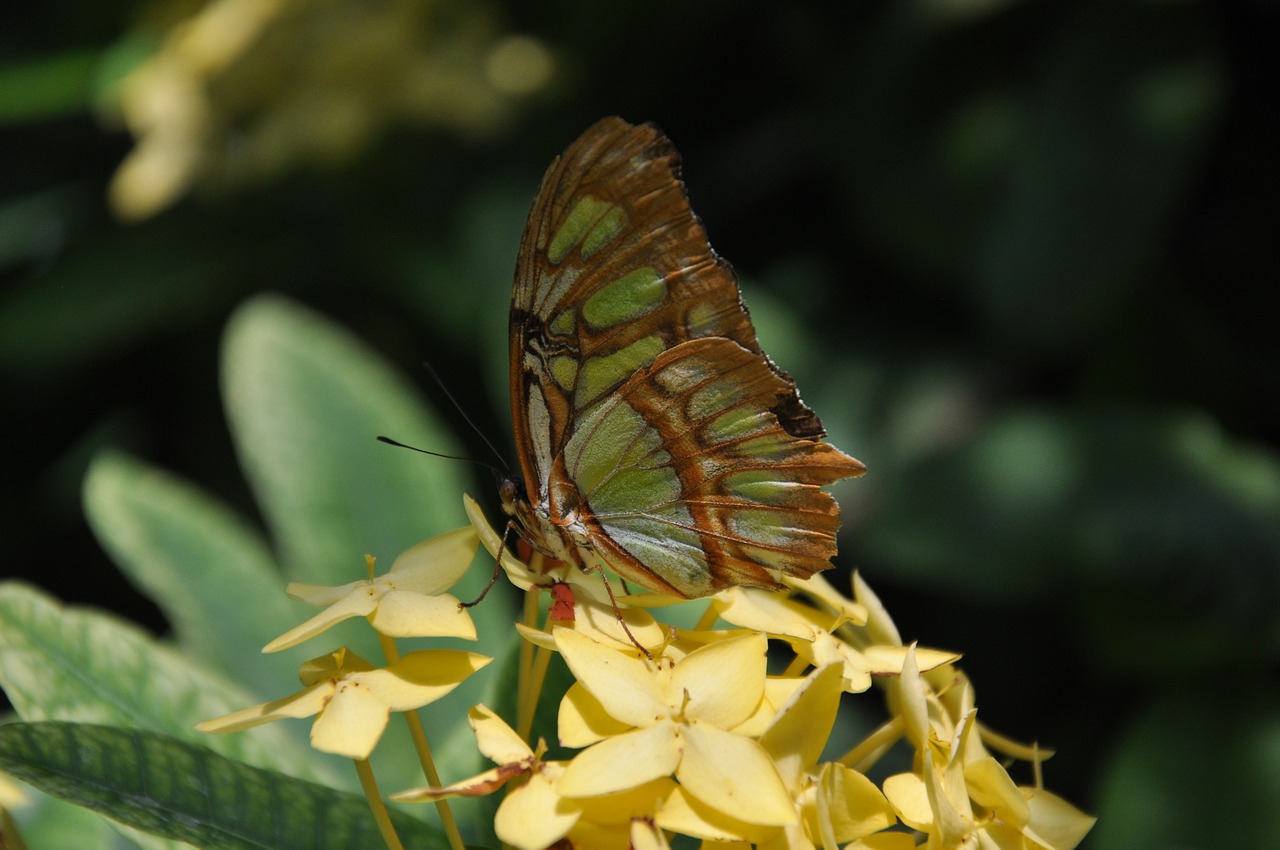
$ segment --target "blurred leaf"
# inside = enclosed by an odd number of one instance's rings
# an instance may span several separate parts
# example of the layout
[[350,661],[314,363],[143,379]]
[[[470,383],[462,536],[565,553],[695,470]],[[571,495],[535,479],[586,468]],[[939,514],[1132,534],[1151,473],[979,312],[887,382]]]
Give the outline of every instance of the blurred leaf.
[[[1276,567],[1280,562],[1280,463],[1267,450],[1230,439],[1216,424],[1199,415],[1119,410],[1062,411],[1028,408],[993,416],[964,444],[900,471],[894,480],[882,483],[881,501],[871,508],[857,542],[863,560],[892,564],[903,578],[965,596],[1012,600],[1080,586],[1080,582],[1172,582],[1192,570],[1205,578],[1195,588],[1203,613],[1204,594],[1246,602],[1254,611],[1280,587]],[[1237,571],[1229,580],[1222,570]]]
[[1094,850],[1139,850],[1242,848],[1271,849],[1280,830],[1280,696],[1273,686],[1221,680],[1158,695],[1144,712],[1133,720],[1118,742],[1109,761],[1100,768],[1101,792],[1097,807],[1098,823],[1088,845]]
[[64,847],[79,850],[133,850],[137,844],[123,837],[119,829],[113,829],[110,821],[92,811],[56,797],[51,797],[31,788],[32,804],[16,813],[17,824],[22,838],[28,847],[40,850],[59,850]]
[[53,266],[0,292],[0,367],[44,375],[102,359],[149,336],[179,332],[204,319],[232,292],[230,266],[235,258],[216,247],[198,221],[177,217],[140,227],[109,231],[80,241]]
[[248,706],[254,700],[238,686],[206,670],[127,623],[112,616],[87,609],[65,607],[35,589],[16,582],[0,583],[0,684],[20,716],[26,721],[65,720],[146,728],[204,744],[230,757],[312,776],[317,767],[310,750],[296,745],[279,726],[263,726],[246,735],[210,736],[194,731],[193,724]]
[[84,218],[88,202],[84,192],[72,187],[62,187],[34,193],[23,197],[5,199],[0,205],[0,270],[26,262],[43,262],[61,249],[70,235],[69,231]]
[[955,282],[993,327],[1024,344],[1045,349],[1077,348],[1127,310],[1163,233],[1172,225],[1193,182],[1226,94],[1226,71],[1212,23],[1203,6],[1087,4],[1067,7],[1035,51],[1009,51],[1008,31],[1001,26],[926,26],[909,4],[898,6],[859,40],[858,58],[831,93],[854,101],[839,113],[856,122],[830,137],[842,147],[833,151],[850,183],[846,196],[875,248],[930,280]]
[[295,661],[284,655],[261,656],[260,648],[310,614],[304,606],[287,599],[279,570],[259,534],[213,499],[167,473],[120,454],[106,453],[95,459],[84,482],[85,513],[92,528],[115,562],[164,612],[183,648],[225,675],[241,681],[261,699],[278,697],[296,675]]
[[[20,723],[0,727],[0,767],[37,787],[93,809],[133,827],[210,850],[376,847],[382,840],[364,799],[227,759],[208,750],[152,732],[67,723]],[[393,812],[397,832],[408,845],[417,848],[447,848],[443,835],[419,822]]]
[[249,301],[232,316],[226,334],[223,363],[223,384],[228,416],[243,464],[292,579],[338,585],[364,575],[362,556],[366,551],[388,559],[421,540],[466,523],[461,507],[463,480],[455,463],[410,454],[375,441],[383,432],[446,454],[460,453],[452,435],[417,402],[410,387],[358,341],[302,307],[279,297],[263,296]]
[[[244,470],[256,494],[286,570],[296,580],[337,586],[365,576],[363,553],[378,555],[384,570],[395,556],[419,541],[466,523],[461,504],[464,472],[456,462],[417,455],[375,441],[382,433],[446,454],[460,454],[454,438],[416,398],[406,381],[355,339],[299,305],[276,296],[261,296],[243,305],[230,320],[224,345],[223,386],[229,420]],[[466,681],[449,697],[422,710],[434,750],[442,760],[460,752],[478,760],[463,707],[480,701],[487,677],[477,676]],[[401,724],[393,724],[373,760],[385,759],[387,784],[410,785],[416,765]],[[513,613],[506,596],[495,594],[471,612],[479,633],[498,646],[512,628]],[[347,622],[327,635],[370,659],[382,657],[376,640],[364,623]],[[460,599],[474,598],[492,573],[483,557],[453,591]],[[480,649],[494,655],[494,645],[481,645]]]
[[73,51],[59,54],[38,57],[0,69],[0,125],[49,119],[84,109],[88,106],[92,92],[92,82],[98,59],[97,51]]

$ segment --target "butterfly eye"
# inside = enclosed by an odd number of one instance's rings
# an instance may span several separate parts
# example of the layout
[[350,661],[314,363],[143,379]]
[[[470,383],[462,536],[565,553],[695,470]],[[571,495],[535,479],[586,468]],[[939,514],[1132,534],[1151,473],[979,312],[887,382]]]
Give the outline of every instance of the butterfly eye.
[[517,513],[517,503],[527,500],[523,481],[517,477],[509,476],[503,478],[499,483],[499,494],[504,512],[514,517]]

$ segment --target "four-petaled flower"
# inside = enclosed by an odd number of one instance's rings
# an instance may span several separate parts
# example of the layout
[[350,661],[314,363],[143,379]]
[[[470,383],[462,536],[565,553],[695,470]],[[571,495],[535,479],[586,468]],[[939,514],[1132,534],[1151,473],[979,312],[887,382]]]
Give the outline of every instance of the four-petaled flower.
[[649,660],[598,643],[569,629],[557,628],[554,633],[558,648],[577,680],[561,703],[558,728],[562,745],[585,748],[567,766],[557,788],[563,797],[589,797],[621,791],[672,775],[696,800],[737,820],[759,825],[785,825],[798,820],[791,799],[770,758],[759,742],[735,729],[753,718],[766,690],[766,638],[760,634],[736,636],[700,647],[677,661],[668,656]]
[[197,730],[214,733],[237,731],[281,719],[318,715],[311,732],[311,743],[316,749],[357,759],[367,759],[388,723],[390,713],[417,709],[444,696],[474,672],[493,660],[480,654],[456,650],[422,650],[409,653],[396,662],[380,670],[345,648],[304,663],[299,675],[305,689],[293,695],[245,709],[196,725]]
[[372,577],[373,558],[367,556],[370,578],[335,587],[292,583],[285,589],[289,595],[327,609],[267,644],[263,652],[274,652],[294,646],[351,617],[365,616],[378,633],[391,637],[457,637],[475,640],[476,634],[472,620],[457,598],[445,592],[459,580],[473,561],[480,540],[472,527],[462,527],[420,543],[398,556],[387,573]]

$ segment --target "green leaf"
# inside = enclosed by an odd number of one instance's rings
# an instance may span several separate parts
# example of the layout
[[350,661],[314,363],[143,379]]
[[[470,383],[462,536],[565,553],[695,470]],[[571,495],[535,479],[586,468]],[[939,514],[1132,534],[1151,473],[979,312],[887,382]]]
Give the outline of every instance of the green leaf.
[[[44,791],[86,806],[130,826],[210,850],[362,848],[380,846],[382,841],[366,802],[360,797],[236,762],[191,744],[148,731],[66,723],[19,723],[0,727],[0,767]],[[448,847],[442,834],[420,822],[393,812],[396,829],[407,846],[423,850]]]
[[306,775],[315,775],[318,763],[312,751],[296,744],[279,725],[264,726],[239,735],[210,736],[194,731],[193,724],[251,705],[254,699],[235,684],[208,671],[124,621],[96,611],[63,606],[41,592],[18,582],[0,582],[0,684],[19,715],[27,721],[68,720],[144,728],[165,732],[188,741],[202,743],[225,755]]
[[364,575],[363,553],[389,559],[421,540],[466,523],[461,507],[462,483],[456,464],[410,455],[377,442],[375,437],[386,432],[449,454],[459,450],[450,433],[415,400],[411,387],[358,341],[305,308],[276,296],[261,296],[247,302],[231,318],[225,337],[222,374],[227,412],[242,463],[275,539],[284,565],[295,579],[326,584],[342,584]]
[[[278,296],[260,296],[244,304],[232,317],[225,338],[222,369],[226,406],[238,454],[273,536],[284,568],[297,580],[336,586],[366,576],[362,555],[375,554],[384,570],[394,557],[417,542],[466,523],[462,509],[463,471],[457,463],[413,454],[376,442],[376,435],[386,434],[445,453],[459,453],[451,433],[420,403],[406,381],[356,339],[309,310]],[[422,714],[438,759],[463,769],[462,753],[478,760],[464,708],[481,700],[487,676],[476,676],[463,683],[449,698],[427,707]],[[385,781],[413,783],[416,773],[401,725],[394,723],[373,759]],[[512,629],[513,611],[507,596],[495,594],[471,612],[489,654]],[[372,660],[382,653],[366,625],[352,621],[337,626],[329,636]],[[453,592],[464,600],[476,596],[492,574],[486,559],[480,559]]]
[[1074,4],[1023,54],[1003,53],[1004,74],[990,74],[989,57],[1007,46],[1008,32],[1001,27],[929,26],[914,3],[893,5],[859,39],[846,73],[833,76],[830,90],[839,102],[837,125],[824,135],[839,147],[831,153],[850,183],[844,193],[869,244],[936,285],[952,287],[997,333],[1042,350],[1087,350],[1104,330],[1127,320],[1137,285],[1193,187],[1229,91],[1229,77],[1214,32],[1218,24],[1203,4],[1135,8],[1105,4]]
[[95,51],[75,51],[41,57],[0,69],[0,125],[47,119],[83,110],[89,105],[92,83],[99,56]]
[[280,696],[296,678],[296,663],[286,655],[260,656],[261,647],[310,614],[305,605],[290,602],[283,593],[284,581],[264,541],[245,522],[209,496],[169,474],[121,454],[107,452],[93,461],[84,484],[85,512],[90,525],[117,565],[163,610],[181,646],[222,673],[239,680],[262,698]]
[[[1274,520],[1280,510],[1280,463],[1265,448],[1230,438],[1218,424],[1194,412],[1127,409],[1074,411],[1027,407],[994,415],[965,443],[901,470],[884,488],[873,513],[864,518],[857,540],[860,561],[892,562],[902,575],[929,586],[972,596],[1013,599],[1042,595],[1086,582],[1134,581],[1147,592],[1162,570],[1195,571],[1205,579],[1198,593],[1251,597],[1257,614],[1274,595],[1276,575],[1254,567],[1280,560],[1280,529]],[[1238,583],[1223,581],[1223,569],[1238,569]],[[1241,595],[1236,587],[1253,585]]]
[[1094,850],[1161,850],[1165,848],[1270,848],[1280,832],[1280,694],[1272,683],[1265,685],[1239,677],[1199,682],[1196,688],[1158,694],[1119,736],[1111,758],[1097,769],[1101,778],[1096,827],[1089,843]]
[[[132,841],[123,837],[121,827],[92,811],[65,800],[44,794],[27,786],[30,802],[14,812],[17,830],[26,846],[40,850],[63,848],[82,850],[130,850],[138,846],[152,843],[162,846],[174,846],[156,837],[134,832]],[[186,850],[179,845],[175,850]]]

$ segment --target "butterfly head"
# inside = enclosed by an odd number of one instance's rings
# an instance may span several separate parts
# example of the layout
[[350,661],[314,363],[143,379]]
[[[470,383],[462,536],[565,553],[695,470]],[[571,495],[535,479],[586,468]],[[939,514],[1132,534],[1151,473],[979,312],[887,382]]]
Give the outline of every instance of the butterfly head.
[[504,513],[509,516],[518,518],[521,512],[521,506],[528,506],[528,496],[523,480],[520,476],[507,473],[498,473],[498,491]]

